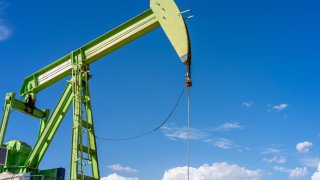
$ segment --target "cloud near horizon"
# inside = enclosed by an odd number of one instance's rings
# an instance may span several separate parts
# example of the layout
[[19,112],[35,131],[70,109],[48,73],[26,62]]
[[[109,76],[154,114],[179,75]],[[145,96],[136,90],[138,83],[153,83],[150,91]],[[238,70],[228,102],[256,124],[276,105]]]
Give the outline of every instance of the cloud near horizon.
[[140,180],[136,177],[126,177],[119,175],[115,173],[111,174],[106,177],[103,177],[99,180]]
[[[258,169],[252,170],[248,169],[244,167],[241,167],[235,164],[229,164],[225,162],[219,162],[217,163],[213,163],[212,165],[204,164],[198,168],[190,167],[190,179],[205,180],[227,180],[225,179],[232,180],[238,180],[242,179],[249,180],[260,180],[262,177],[262,171]],[[183,167],[176,167],[165,171],[164,175],[162,179],[163,180],[183,180],[187,179],[187,167],[185,166]]]
[[299,168],[297,167],[293,169],[286,168],[281,166],[274,166],[274,170],[285,173],[289,174],[288,175],[289,179],[295,179],[306,176],[308,174],[307,167]]
[[109,165],[108,168],[114,171],[117,171],[129,173],[134,173],[139,172],[135,169],[130,167],[123,166],[119,164],[112,164],[114,165]]
[[319,180],[320,178],[320,162],[318,165],[317,171],[312,175],[311,180]]

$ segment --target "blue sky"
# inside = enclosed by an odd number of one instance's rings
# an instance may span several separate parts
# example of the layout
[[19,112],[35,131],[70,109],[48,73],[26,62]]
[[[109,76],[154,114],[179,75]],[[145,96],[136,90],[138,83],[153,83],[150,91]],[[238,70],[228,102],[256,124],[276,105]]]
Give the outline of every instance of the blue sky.
[[[320,159],[320,132],[319,128],[320,76],[320,24],[319,1],[287,1],[283,0],[259,1],[248,0],[242,1],[229,0],[221,1],[176,1],[182,10],[191,8],[195,17],[187,21],[191,37],[193,54],[191,105],[191,171],[193,179],[201,176],[205,179],[258,179],[269,180],[298,179],[307,180],[320,175],[317,170]],[[157,127],[166,117],[171,110],[184,86],[185,69],[161,29],[158,29],[91,65],[91,89],[96,130],[96,135],[107,138],[118,138],[129,137]],[[103,1],[99,0],[85,1],[34,1],[0,0],[0,51],[2,67],[2,77],[0,83],[0,95],[4,97],[6,92],[19,92],[24,78],[50,63],[109,30],[148,9],[149,1]],[[105,179],[119,179],[123,177],[142,180],[159,179],[185,179],[186,153],[187,97],[185,93],[183,98],[169,122],[160,131],[138,139],[114,142],[98,140],[100,171]],[[42,163],[40,168],[66,167],[68,172],[71,137],[71,113],[69,113],[60,128]],[[38,129],[38,121],[14,111],[9,125],[6,140],[20,139],[34,145]],[[66,79],[39,93],[37,104],[40,108],[53,108],[68,79]]]

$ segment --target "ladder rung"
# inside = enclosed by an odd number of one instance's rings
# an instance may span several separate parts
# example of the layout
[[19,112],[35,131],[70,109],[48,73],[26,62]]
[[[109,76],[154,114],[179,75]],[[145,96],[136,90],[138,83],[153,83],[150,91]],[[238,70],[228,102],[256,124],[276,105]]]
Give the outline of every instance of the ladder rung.
[[82,120],[82,126],[88,129],[91,129],[93,127],[92,124],[91,124],[86,121]]
[[[98,178],[94,178],[89,176],[83,175],[85,180],[100,180]],[[82,175],[81,174],[77,174],[77,179],[82,179]]]
[[91,161],[91,159],[89,158],[81,158],[84,160]]
[[90,151],[90,154],[95,153],[96,153],[96,151],[85,146],[82,146],[82,148],[81,147],[79,144],[78,149],[80,152],[81,150],[81,148],[83,153],[84,152],[88,154],[89,154]]

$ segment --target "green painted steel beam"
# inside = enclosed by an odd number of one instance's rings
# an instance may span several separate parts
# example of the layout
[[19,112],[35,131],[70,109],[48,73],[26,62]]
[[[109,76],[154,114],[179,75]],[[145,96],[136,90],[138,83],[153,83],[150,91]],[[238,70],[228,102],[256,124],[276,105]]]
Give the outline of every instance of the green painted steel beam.
[[24,81],[20,91],[20,95],[25,97],[30,94],[35,102],[35,94],[47,87],[71,74],[72,66],[71,54],[74,56],[80,56],[85,58],[84,64],[88,65],[96,61],[100,58],[116,50],[142,36],[155,29],[160,26],[161,26],[177,53],[183,63],[188,66],[191,58],[191,51],[188,31],[181,13],[177,6],[173,0],[150,0],[150,9],[123,24],[106,33],[85,45],[64,56],[56,61],[33,74],[27,77]]
[[[73,101],[73,111],[72,140],[70,166],[70,179],[84,179],[83,155],[82,142],[82,107],[83,84],[85,80],[83,76],[88,73],[83,73],[87,70],[84,70],[85,66],[81,65],[83,61],[76,61],[79,59],[74,59],[72,60],[76,63],[72,72],[73,79],[72,84],[72,92],[74,96]],[[77,175],[79,173],[83,176],[80,178],[78,178]]]
[[71,54],[75,56],[80,56],[84,55],[86,59],[85,64],[90,64],[94,62],[100,58],[129,43],[139,37],[151,31],[159,26],[155,16],[150,9],[134,18],[105,34],[65,56],[56,61],[26,78],[23,83],[20,93],[20,95],[24,96],[28,93],[36,93],[62,79],[71,74],[72,67]]
[[8,120],[10,116],[10,110],[11,112],[13,102],[15,98],[15,94],[13,93],[7,93],[5,98],[4,111],[2,118],[0,129],[0,144],[2,148],[4,146],[3,142],[4,142],[5,135],[8,123]]
[[36,118],[43,119],[47,117],[47,112],[39,109],[35,107],[32,107],[25,103],[19,100],[15,99],[14,100],[12,104],[12,108],[29,115]]
[[[100,179],[97,151],[94,129],[93,118],[92,113],[91,100],[89,88],[89,70],[88,66],[83,63],[86,61],[84,58],[77,58],[77,55],[73,60],[74,64],[72,72],[72,91],[74,96],[73,101],[73,117],[72,140],[71,152],[70,173],[70,179],[77,179],[86,180],[89,176],[84,174],[89,172],[87,168],[89,166],[91,166],[91,174],[92,178],[96,179]],[[88,135],[84,135],[85,132]],[[79,173],[81,176],[79,179]]]
[[52,114],[48,120],[46,125],[36,143],[34,147],[26,161],[25,165],[26,167],[30,167],[37,168],[50,144],[62,121],[72,101],[73,96],[72,95],[72,86],[69,82],[63,93],[59,101]]
[[90,88],[88,88],[89,84],[88,80],[86,83],[86,88],[84,101],[85,107],[86,117],[86,121],[82,121],[86,123],[81,124],[87,129],[88,133],[87,137],[88,139],[88,146],[91,151],[93,151],[93,153],[90,153],[91,164],[92,168],[92,177],[98,179],[99,179],[100,175],[99,168],[98,157],[97,148],[96,139],[94,127],[93,116],[91,99],[90,92]]

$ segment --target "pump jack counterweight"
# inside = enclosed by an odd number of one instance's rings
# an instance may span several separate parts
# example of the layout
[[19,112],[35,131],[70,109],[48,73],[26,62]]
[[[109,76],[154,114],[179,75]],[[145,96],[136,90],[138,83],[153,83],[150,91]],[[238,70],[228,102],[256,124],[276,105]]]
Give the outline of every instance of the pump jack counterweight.
[[[65,179],[65,170],[62,168],[58,168],[46,170],[39,170],[39,166],[71,104],[73,108],[71,157],[70,158],[70,180],[100,180],[98,157],[98,151],[96,143],[89,83],[89,68],[91,64],[114,51],[161,26],[166,35],[183,63],[187,67],[186,82],[186,86],[191,87],[191,49],[188,31],[183,17],[174,0],[150,0],[150,9],[90,42],[66,55],[45,67],[25,78],[20,91],[20,95],[24,98],[24,103],[16,98],[15,93],[7,93],[5,99],[4,112],[2,118],[0,130],[0,150],[5,152],[5,156],[0,156],[0,168],[0,172],[8,172],[13,174],[30,173],[34,180],[46,180],[53,179],[60,180]],[[11,110],[17,110],[40,120],[40,127],[37,141],[33,147],[19,140],[15,140],[5,143],[4,142]],[[71,78],[54,109],[50,113],[50,109],[40,110],[36,105],[37,93],[52,85],[70,75],[71,73]]]

